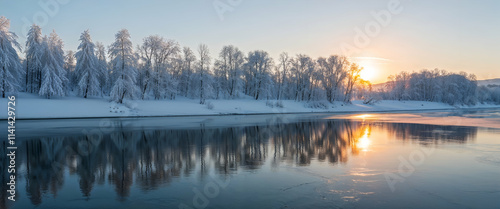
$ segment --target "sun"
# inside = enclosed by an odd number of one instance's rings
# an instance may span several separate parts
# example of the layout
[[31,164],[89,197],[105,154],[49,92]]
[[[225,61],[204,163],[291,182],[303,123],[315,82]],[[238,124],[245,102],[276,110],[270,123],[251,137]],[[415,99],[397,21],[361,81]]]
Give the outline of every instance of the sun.
[[373,67],[368,65],[362,66],[364,65],[360,65],[364,68],[363,69],[360,73],[360,75],[361,79],[369,81],[371,81],[375,78],[377,70]]
[[370,57],[357,57],[353,60],[360,66],[364,69],[359,73],[361,79],[366,80],[372,82],[377,79],[378,74],[381,60],[386,60],[382,58]]

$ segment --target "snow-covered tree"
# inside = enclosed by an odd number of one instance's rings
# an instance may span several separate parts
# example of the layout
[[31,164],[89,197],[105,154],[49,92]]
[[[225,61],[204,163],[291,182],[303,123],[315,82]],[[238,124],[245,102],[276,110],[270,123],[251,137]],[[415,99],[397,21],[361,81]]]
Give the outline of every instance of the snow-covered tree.
[[344,96],[344,102],[347,103],[351,103],[352,98],[353,94],[354,86],[356,85],[360,78],[360,72],[364,69],[355,63],[351,63],[349,70],[347,71],[347,75],[346,88]]
[[353,97],[358,100],[364,100],[362,101],[366,104],[372,104],[377,101],[377,96],[376,98],[373,92],[373,87],[370,81],[362,79],[359,79],[359,80],[355,86],[353,92],[354,90],[354,95]]
[[80,39],[81,42],[79,46],[76,54],[76,58],[77,62],[75,70],[77,77],[79,94],[85,98],[88,98],[88,96],[95,96],[99,95],[101,91],[99,79],[100,74],[98,67],[98,60],[95,54],[95,45],[92,41],[90,34],[88,29],[81,34]]
[[179,59],[178,53],[180,52],[180,48],[178,43],[172,40],[164,40],[161,45],[160,50],[156,56],[155,67],[154,72],[160,74],[159,79],[160,77],[160,88],[162,88],[162,92],[160,97],[173,99],[177,93],[177,89],[178,83],[174,76],[176,69],[180,67],[179,63]]
[[64,50],[63,51],[64,44],[61,38],[57,35],[55,31],[53,31],[50,35],[48,40],[48,44],[50,51],[51,52],[55,62],[54,65],[56,72],[57,75],[61,81],[63,86],[63,91],[65,93],[59,96],[64,96],[67,91],[69,88],[69,80],[67,75],[67,71],[64,68],[65,63],[65,59]]
[[246,87],[246,93],[251,96],[258,100],[263,98],[268,99],[270,98],[272,91],[271,89],[272,85],[271,71],[273,64],[272,59],[267,52],[258,50],[256,51],[248,52],[247,61],[244,65],[244,72]]
[[96,44],[97,70],[99,74],[99,84],[100,82],[101,95],[104,95],[108,90],[109,76],[108,65],[106,59],[106,50],[103,44],[102,44],[98,42]]
[[75,72],[76,62],[75,54],[72,50],[68,50],[65,57],[64,69],[66,70],[67,77],[69,81],[69,89],[66,90],[68,91],[73,91],[76,83],[77,83],[77,77]]
[[151,87],[150,86],[153,82],[152,83],[153,71],[153,57],[158,49],[160,44],[160,38],[157,36],[151,36],[144,38],[142,45],[138,47],[139,54],[142,62],[141,66],[138,73],[138,83],[140,90],[141,95],[141,99],[145,99],[148,91]]
[[42,31],[40,27],[34,24],[33,24],[30,29],[28,33],[26,44],[26,91],[30,93],[38,93],[41,86],[42,68],[43,68],[42,63],[42,42],[43,40]]
[[428,70],[423,70],[419,73],[413,73],[409,81],[410,91],[411,98],[415,100],[426,101],[435,101],[439,95],[437,92],[440,87],[437,78],[440,73],[439,70],[432,71]]
[[344,88],[345,78],[346,80],[349,64],[346,57],[339,56],[331,56],[327,58],[319,58],[317,62],[319,66],[323,81],[322,80],[323,87],[326,92],[326,97],[329,102],[333,102],[340,99],[339,97],[342,96],[342,91]]
[[392,75],[388,77],[389,81],[385,85],[392,90],[391,93],[391,99],[402,100],[410,99],[409,98],[409,84],[410,74],[407,72],[400,72],[400,73],[396,75]]
[[383,93],[383,98],[386,99],[411,100],[426,101],[441,102],[453,105],[459,104],[462,105],[472,105],[478,102],[491,102],[487,88],[478,88],[478,87],[475,75],[462,72],[460,73],[451,73],[444,70],[434,69],[436,70],[424,70],[412,73],[402,72],[396,75],[389,76],[389,80],[386,85],[386,89]]
[[312,58],[306,55],[300,54],[292,60],[292,66],[291,71],[293,76],[291,80],[294,84],[294,95],[295,93],[294,99],[299,101],[310,100],[313,90],[312,86],[313,84],[311,79],[315,70],[315,63]]
[[200,104],[205,104],[206,98],[210,97],[211,96],[213,91],[212,80],[210,75],[209,72],[211,61],[208,46],[204,44],[200,44],[198,48],[199,62],[198,60],[197,69],[198,78],[199,83],[199,87],[198,91],[199,91]]
[[184,47],[182,51],[182,69],[180,81],[178,87],[181,94],[186,97],[194,97],[194,90],[197,89],[197,85],[195,85],[199,82],[195,82],[193,78],[194,76],[195,65],[196,57],[192,50],[188,47]]
[[9,31],[10,27],[10,21],[6,18],[0,15],[0,83],[0,91],[4,99],[7,93],[13,93],[18,91],[21,87],[21,78],[24,74],[16,49],[21,50],[19,43],[17,41],[17,37],[15,33]]
[[49,38],[45,37],[42,42],[42,58],[43,62],[42,77],[41,87],[39,91],[39,95],[47,97],[49,99],[54,96],[64,96],[65,94],[63,81],[59,74],[60,70],[63,71],[61,63],[57,60],[56,55],[51,49],[50,42]]
[[478,87],[478,93],[477,93],[479,98],[478,98],[480,102],[485,103],[489,103],[500,104],[500,86],[496,86],[490,85],[488,86],[482,86]]
[[182,76],[183,64],[183,60],[181,55],[177,53],[176,53],[174,57],[173,55],[169,62],[168,68],[168,72],[170,77],[170,81],[167,84],[167,94],[166,96],[171,99],[175,99],[178,94],[180,93],[179,88],[179,84]]
[[122,28],[115,36],[115,42],[110,45],[109,50],[109,54],[114,75],[116,79],[112,88],[110,94],[112,100],[118,103],[123,103],[123,100],[127,98],[130,99],[134,99],[138,91],[136,84],[137,71],[134,67],[135,63],[135,56],[133,52],[133,47],[128,30]]
[[178,81],[173,78],[174,67],[179,65],[177,62],[179,61],[178,54],[180,50],[178,43],[172,40],[166,40],[165,38],[158,36],[149,36],[144,39],[144,43],[139,48],[139,54],[143,63],[139,73],[139,85],[143,98],[151,88],[155,99],[166,98],[173,98],[177,92],[177,85]]
[[219,93],[223,95],[221,97],[234,98],[239,95],[238,94],[242,86],[241,74],[242,68],[244,61],[244,56],[242,52],[235,46],[230,45],[228,46],[224,46],[219,55],[219,59],[215,63],[215,72],[214,72],[217,82],[216,82],[219,89],[216,91],[218,99]]
[[280,100],[284,98],[289,98],[289,95],[286,93],[290,92],[287,90],[288,86],[288,79],[290,67],[290,58],[288,54],[286,53],[281,53],[279,58],[279,62],[277,67],[276,65],[276,71],[275,75],[277,87],[277,99]]

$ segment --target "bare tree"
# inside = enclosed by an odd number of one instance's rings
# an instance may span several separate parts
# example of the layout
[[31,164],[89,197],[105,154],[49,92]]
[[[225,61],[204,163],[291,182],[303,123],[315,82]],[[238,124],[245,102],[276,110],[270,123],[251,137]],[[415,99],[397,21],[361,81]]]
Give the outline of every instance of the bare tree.
[[211,87],[208,80],[209,78],[209,69],[211,61],[208,46],[204,44],[200,44],[198,48],[199,61],[198,64],[199,83],[200,99],[200,104],[205,104],[205,101],[209,93]]
[[349,70],[347,72],[347,80],[345,93],[344,102],[347,103],[351,103],[352,95],[354,86],[359,79],[360,77],[360,72],[364,69],[361,67],[359,67],[359,65],[355,63],[352,63],[350,66]]
[[288,54],[286,53],[281,53],[279,59],[279,64],[276,68],[276,78],[278,86],[277,95],[277,99],[280,100],[282,99],[284,91],[284,89],[288,87],[288,82],[287,77],[289,73],[290,67],[290,58]]
[[328,101],[333,103],[337,99],[338,95],[342,89],[344,83],[347,76],[347,71],[349,66],[349,62],[348,62],[346,57],[338,56],[334,55],[327,58],[319,58],[317,62],[318,62],[323,79],[322,83],[324,88],[326,92],[326,96]]

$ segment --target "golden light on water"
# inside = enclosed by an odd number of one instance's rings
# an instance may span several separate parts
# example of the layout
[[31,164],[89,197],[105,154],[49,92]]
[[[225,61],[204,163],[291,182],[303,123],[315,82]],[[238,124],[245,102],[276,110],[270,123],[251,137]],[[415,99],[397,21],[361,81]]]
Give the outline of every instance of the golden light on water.
[[358,115],[353,117],[361,119],[364,121],[364,120],[369,118],[373,116],[369,114],[362,114],[364,115]]
[[370,136],[371,131],[369,127],[367,127],[364,132],[363,136],[357,140],[356,145],[357,148],[362,151],[368,151],[371,143]]

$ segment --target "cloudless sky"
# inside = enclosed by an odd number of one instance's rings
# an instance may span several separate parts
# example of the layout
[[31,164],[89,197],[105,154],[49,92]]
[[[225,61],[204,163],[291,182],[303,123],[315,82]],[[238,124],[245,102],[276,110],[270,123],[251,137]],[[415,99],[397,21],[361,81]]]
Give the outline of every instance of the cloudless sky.
[[[266,50],[276,59],[282,51],[292,55],[305,54],[315,57],[346,53],[341,48],[345,43],[355,47],[356,27],[364,31],[366,25],[377,20],[371,15],[372,11],[387,10],[390,0],[243,0],[233,6],[228,2],[238,2],[238,0],[153,0],[146,1],[128,0],[61,0],[56,13],[47,13],[40,4],[44,2],[58,2],[58,0],[0,0],[0,15],[5,16],[11,20],[11,30],[20,36],[19,41],[23,46],[25,41],[25,28],[33,22],[34,17],[43,17],[36,21],[42,25],[44,34],[48,34],[54,29],[65,42],[65,50],[77,50],[79,36],[85,29],[90,29],[93,40],[108,45],[113,42],[115,33],[124,27],[130,31],[134,45],[141,44],[143,38],[149,35],[160,35],[177,41],[183,46],[187,46],[195,50],[198,44],[203,43],[208,45],[214,59],[223,45],[233,44],[245,52],[252,50]],[[438,68],[456,72],[463,71],[476,74],[479,79],[500,78],[500,1],[492,0],[470,1],[460,0],[401,0],[402,13],[392,15],[390,24],[381,27],[380,33],[369,38],[369,44],[348,55],[367,69],[377,74],[370,80],[375,83],[385,81],[388,75],[403,71],[417,71],[425,68],[430,69]],[[217,2],[227,5],[231,10],[224,13],[222,20],[213,4]]]

